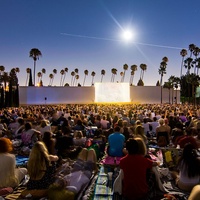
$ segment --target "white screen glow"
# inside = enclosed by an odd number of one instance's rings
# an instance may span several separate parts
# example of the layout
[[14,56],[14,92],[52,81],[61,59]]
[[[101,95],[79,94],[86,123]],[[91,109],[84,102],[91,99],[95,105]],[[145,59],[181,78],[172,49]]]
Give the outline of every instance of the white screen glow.
[[95,102],[98,103],[115,103],[130,102],[130,88],[129,83],[95,83]]

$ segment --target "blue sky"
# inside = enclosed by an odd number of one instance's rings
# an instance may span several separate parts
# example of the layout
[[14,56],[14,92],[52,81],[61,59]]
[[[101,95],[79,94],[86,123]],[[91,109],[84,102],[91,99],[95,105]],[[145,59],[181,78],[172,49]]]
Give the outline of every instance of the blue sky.
[[[138,65],[138,69],[135,73],[133,84],[137,84],[140,74],[139,64],[143,63],[147,65],[147,69],[144,75],[144,85],[155,85],[160,78],[158,70],[161,61],[164,56],[168,56],[167,74],[163,77],[166,82],[171,75],[179,76],[181,61],[180,50],[184,48],[188,49],[189,44],[194,44],[200,47],[200,30],[199,26],[200,12],[200,0],[194,0],[187,1],[177,0],[70,0],[0,0],[0,65],[5,66],[5,71],[9,71],[14,67],[20,67],[20,73],[18,74],[20,86],[24,86],[26,82],[26,68],[33,68],[33,61],[29,56],[29,51],[33,48],[38,48],[42,53],[42,57],[37,61],[36,72],[40,72],[42,68],[46,68],[46,74],[43,75],[43,83],[46,87],[49,83],[49,75],[55,68],[59,71],[55,76],[53,84],[59,86],[61,77],[60,70],[66,67],[70,70],[66,76],[65,83],[71,83],[71,73],[75,68],[79,68],[79,83],[83,85],[84,71],[86,68],[89,72],[85,85],[91,85],[92,78],[90,73],[95,70],[96,74],[94,82],[100,82],[101,78],[101,70],[105,68],[106,74],[102,82],[110,82],[111,78],[111,69],[115,67],[118,71],[115,80],[120,82],[120,72],[123,71],[123,65],[128,63],[129,69],[126,73],[125,82],[129,82],[130,76],[130,66],[134,64]],[[121,39],[121,32],[128,28],[134,30],[135,34],[135,39],[130,42],[126,42]]]

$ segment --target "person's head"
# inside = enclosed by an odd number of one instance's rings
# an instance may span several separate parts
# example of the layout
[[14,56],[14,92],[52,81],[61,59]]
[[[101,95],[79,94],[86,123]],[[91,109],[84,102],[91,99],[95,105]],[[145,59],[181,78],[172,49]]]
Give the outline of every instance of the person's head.
[[47,127],[47,121],[46,120],[42,120],[40,124],[40,125],[43,129],[46,125]]
[[21,125],[25,124],[24,123],[24,119],[22,117],[18,117],[17,120],[17,122]]
[[197,175],[200,175],[199,169],[200,165],[200,162],[198,158],[197,151],[194,146],[190,143],[189,143],[185,145],[183,151],[182,155],[179,162],[182,161],[183,161],[186,166],[188,174],[189,177],[193,177]]
[[138,154],[139,147],[138,143],[135,139],[131,138],[129,138],[126,143],[126,150],[129,152],[127,153],[131,155]]
[[157,121],[157,117],[153,117],[153,120],[154,122]]
[[26,131],[31,129],[32,128],[32,124],[30,122],[26,122],[28,123],[25,123],[25,129]]
[[122,119],[118,119],[117,124],[117,126],[122,127],[123,127],[123,120]]
[[46,131],[45,133],[44,131],[43,140],[43,141],[47,141],[51,139],[52,137],[52,133],[50,131]]
[[117,125],[114,129],[115,132],[119,132],[120,131],[120,127],[118,126]]
[[83,136],[83,135],[82,131],[75,131],[74,134],[74,138],[82,138]]
[[158,121],[161,126],[164,124],[164,119],[162,118],[161,117]]
[[145,134],[144,129],[145,128],[141,125],[137,125],[139,126],[136,126],[135,130],[135,134],[138,135],[144,135]]
[[6,138],[0,138],[0,153],[8,153],[12,151],[13,150],[12,141],[11,143],[10,139]]
[[143,139],[139,137],[135,137],[137,138],[133,138],[138,142],[138,154],[145,156],[147,153],[147,149]]

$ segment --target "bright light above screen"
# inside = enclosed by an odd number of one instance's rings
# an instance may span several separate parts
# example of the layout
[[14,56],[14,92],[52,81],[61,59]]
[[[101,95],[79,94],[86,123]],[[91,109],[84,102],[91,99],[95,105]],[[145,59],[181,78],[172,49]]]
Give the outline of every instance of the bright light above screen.
[[130,88],[129,83],[95,83],[95,102],[98,103],[115,103],[130,102]]
[[131,40],[133,37],[133,33],[129,30],[125,30],[123,33],[123,39],[126,40]]

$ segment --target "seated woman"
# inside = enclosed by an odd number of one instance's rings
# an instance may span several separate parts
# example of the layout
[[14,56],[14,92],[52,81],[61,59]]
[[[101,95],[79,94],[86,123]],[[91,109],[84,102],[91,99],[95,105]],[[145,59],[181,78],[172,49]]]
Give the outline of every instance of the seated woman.
[[30,122],[26,122],[28,123],[25,123],[24,129],[21,134],[21,137],[23,145],[28,146],[32,146],[37,140],[41,140],[41,139],[40,135],[41,136],[40,132],[32,128],[32,124]]
[[32,149],[30,154],[28,163],[28,167],[27,167],[30,178],[29,182],[27,184],[27,188],[28,190],[39,189],[47,189],[54,181],[55,170],[56,168],[53,162],[58,161],[58,157],[53,155],[50,155],[44,143],[39,141],[35,143]]
[[0,188],[3,187],[17,187],[27,173],[27,169],[25,168],[16,168],[16,162],[15,155],[10,153],[12,150],[12,143],[9,139],[5,138],[0,138],[0,163],[1,161],[0,170]]
[[39,127],[37,128],[39,132],[40,130],[41,135],[42,139],[44,134],[46,132],[51,132],[51,127],[48,121],[46,120],[42,120],[40,123]]
[[172,174],[175,175],[176,181],[177,184],[180,189],[190,192],[194,186],[200,183],[200,159],[197,154],[196,149],[193,145],[189,143],[190,144],[185,145],[184,150],[183,148],[183,153],[178,163],[179,174]]
[[170,140],[169,135],[169,129],[168,129],[166,125],[165,127],[164,121],[165,120],[161,118],[158,122],[159,122],[159,126],[156,129],[156,134],[157,142],[158,146],[163,147],[168,145]]
[[122,175],[122,194],[125,199],[130,200],[141,199],[145,199],[146,196],[147,198],[149,187],[148,188],[147,178],[147,170],[152,168],[153,166],[157,166],[157,163],[143,156],[146,155],[146,146],[141,138],[137,138],[137,140],[132,138],[131,138],[127,140],[126,145],[126,149],[128,153],[125,157],[121,158],[120,163],[120,167]]
[[47,148],[49,154],[54,155],[56,154],[56,150],[55,147],[56,141],[53,137],[53,136],[52,132],[46,131],[45,133],[44,131],[43,138],[44,139],[42,139]]
[[145,136],[144,127],[141,125],[137,125],[135,129],[134,138],[137,137],[142,138],[140,139],[144,139],[143,140],[146,145],[148,142],[146,134]]
[[82,131],[75,131],[74,133],[73,142],[75,146],[80,146],[85,147],[86,137],[83,137],[83,135]]

